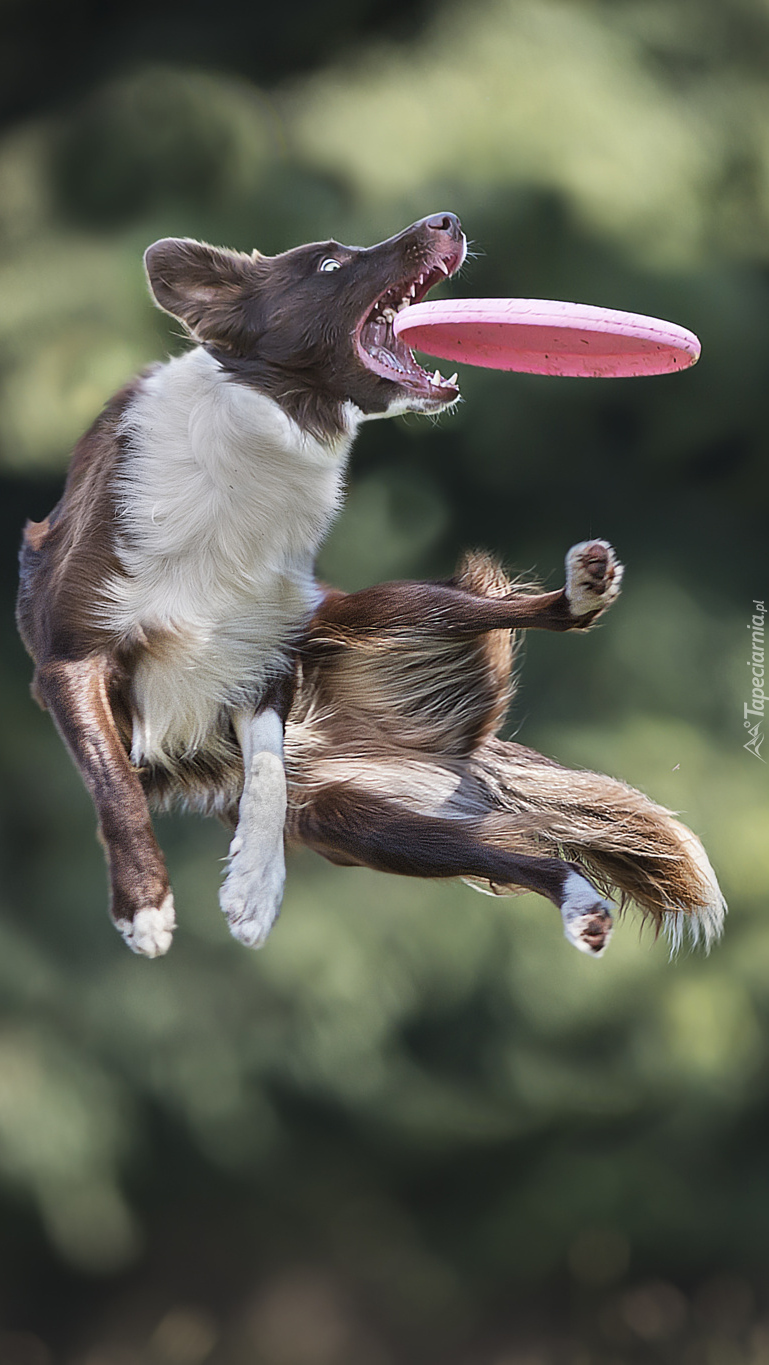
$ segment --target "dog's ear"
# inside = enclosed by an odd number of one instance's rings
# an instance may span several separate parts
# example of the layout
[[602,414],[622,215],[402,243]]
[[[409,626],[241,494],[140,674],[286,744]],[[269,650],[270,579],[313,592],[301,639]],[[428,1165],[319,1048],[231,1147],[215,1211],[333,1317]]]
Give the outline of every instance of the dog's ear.
[[210,246],[191,239],[164,238],[154,243],[145,252],[144,261],[149,287],[159,307],[183,322],[193,336],[202,341],[226,341],[233,328],[234,315],[238,310],[238,305],[249,285],[253,286],[255,261],[259,259],[259,253],[250,256]]

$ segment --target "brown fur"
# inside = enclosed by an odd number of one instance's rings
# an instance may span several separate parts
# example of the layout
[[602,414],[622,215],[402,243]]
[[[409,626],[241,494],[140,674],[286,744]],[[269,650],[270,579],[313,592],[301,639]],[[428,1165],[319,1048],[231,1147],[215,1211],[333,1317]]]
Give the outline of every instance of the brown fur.
[[136,388],[135,383],[118,392],[75,447],[62,499],[48,516],[40,523],[26,523],[20,561],[21,572],[16,618],[25,647],[35,660],[86,658],[89,654],[114,649],[116,642],[106,622],[101,622],[94,610],[93,591],[121,569],[115,553],[115,478],[123,444],[117,426]]

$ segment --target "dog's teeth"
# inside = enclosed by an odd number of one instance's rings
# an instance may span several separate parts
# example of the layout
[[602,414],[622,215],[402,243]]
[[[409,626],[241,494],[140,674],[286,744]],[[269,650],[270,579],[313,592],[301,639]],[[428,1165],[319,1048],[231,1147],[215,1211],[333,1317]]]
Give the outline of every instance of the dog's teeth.
[[382,310],[382,314],[383,318],[389,322],[393,321],[396,315],[396,311],[391,307],[387,306]]
[[446,384],[450,386],[455,386],[457,382],[458,378],[458,374],[456,371],[450,378],[445,381]]
[[442,384],[442,377],[439,370],[437,368],[432,378],[433,385],[438,385]]
[[440,259],[437,263],[439,269],[441,269],[448,278],[450,272],[448,268],[445,263]]

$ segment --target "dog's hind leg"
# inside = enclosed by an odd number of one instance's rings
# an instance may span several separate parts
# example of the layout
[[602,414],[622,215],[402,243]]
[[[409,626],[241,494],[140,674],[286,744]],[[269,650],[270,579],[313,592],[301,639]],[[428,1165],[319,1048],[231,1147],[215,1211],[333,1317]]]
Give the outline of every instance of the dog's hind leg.
[[120,740],[109,699],[112,665],[109,657],[98,655],[75,661],[55,661],[42,666],[35,675],[34,693],[52,716],[83,777],[97,810],[100,837],[107,857],[111,888],[111,916],[131,949],[150,958],[166,953],[170,946],[175,923],[173,901],[163,857],[156,842],[143,789]]
[[333,862],[365,866],[380,871],[422,878],[472,878],[486,881],[492,886],[516,887],[542,894],[560,909],[567,939],[580,950],[598,957],[607,946],[613,927],[611,903],[603,898],[577,865],[554,858],[519,855],[481,841],[467,821],[420,814],[401,805],[341,783],[318,792],[295,810],[292,817],[292,835]]
[[283,722],[275,710],[269,707],[255,715],[236,715],[233,719],[244,762],[244,785],[239,807],[238,824],[229,849],[229,871],[220,892],[220,904],[234,936],[247,946],[258,947],[263,944],[279,912],[285,883],[284,829],[286,813],[286,781],[283,758]]

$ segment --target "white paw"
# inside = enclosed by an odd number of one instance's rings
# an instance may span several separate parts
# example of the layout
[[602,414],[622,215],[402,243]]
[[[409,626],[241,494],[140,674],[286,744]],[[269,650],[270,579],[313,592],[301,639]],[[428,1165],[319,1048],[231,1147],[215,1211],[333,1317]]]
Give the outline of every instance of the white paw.
[[285,861],[281,837],[280,845],[267,849],[261,840],[253,840],[246,848],[236,848],[231,860],[229,872],[220,892],[220,906],[228,921],[231,933],[245,945],[256,948],[264,943],[279,913],[285,885]]
[[604,609],[612,603],[619,593],[624,570],[611,546],[604,540],[592,540],[577,544],[568,551],[566,558],[566,595],[572,616],[579,617]]
[[172,942],[173,931],[176,923],[175,918],[173,897],[170,891],[159,908],[145,907],[136,912],[132,921],[121,921],[116,924],[130,949],[136,953],[152,958],[163,955],[168,952]]
[[251,765],[250,779],[241,801],[239,823],[229,851],[229,871],[220,892],[220,905],[233,935],[248,947],[260,947],[266,939],[279,913],[285,885],[284,827],[286,803],[285,773],[281,761],[276,755],[266,752],[256,756]]
[[601,898],[593,886],[577,872],[570,871],[564,885],[564,895],[561,907],[565,936],[574,947],[594,957],[600,957],[608,945],[613,930],[612,907],[610,902]]

